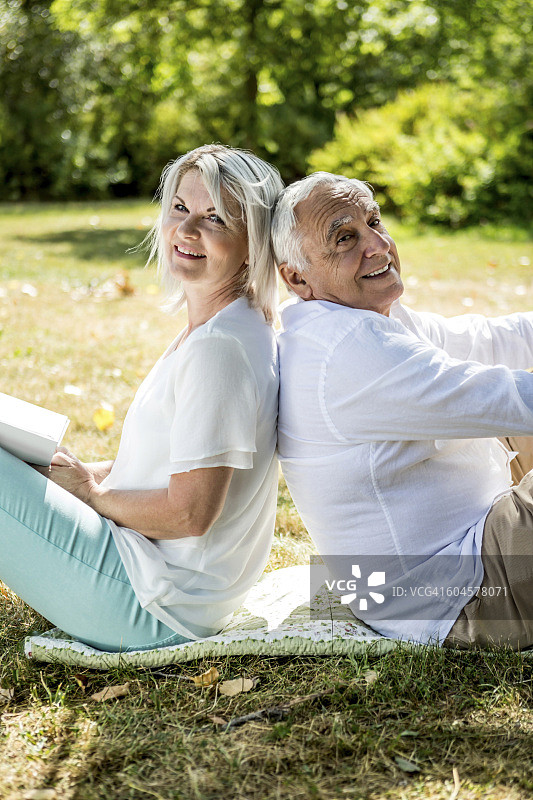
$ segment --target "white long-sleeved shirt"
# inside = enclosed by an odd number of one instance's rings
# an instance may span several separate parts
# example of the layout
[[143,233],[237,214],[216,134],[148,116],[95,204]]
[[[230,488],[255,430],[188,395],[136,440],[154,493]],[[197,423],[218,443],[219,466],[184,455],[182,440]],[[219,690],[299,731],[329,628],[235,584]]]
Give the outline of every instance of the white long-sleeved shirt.
[[287,303],[282,312],[282,330],[278,338],[281,383],[278,431],[279,458],[293,499],[317,547],[333,575],[347,577],[346,570],[357,564],[367,576],[373,571],[386,571],[385,584],[375,590],[385,598],[374,603],[362,575],[351,609],[383,635],[423,642],[444,640],[459,613],[482,580],[481,545],[485,518],[494,501],[510,487],[509,453],[495,437],[506,435],[533,435],[533,375],[523,370],[533,365],[533,313],[517,314],[491,320],[474,314],[448,319],[434,314],[413,312],[396,302],[389,317],[324,301]]

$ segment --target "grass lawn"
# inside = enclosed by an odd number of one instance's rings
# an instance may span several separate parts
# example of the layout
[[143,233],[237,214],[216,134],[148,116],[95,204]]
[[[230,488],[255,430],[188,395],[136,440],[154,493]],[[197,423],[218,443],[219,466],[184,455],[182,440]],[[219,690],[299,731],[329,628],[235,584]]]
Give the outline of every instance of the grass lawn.
[[[237,658],[202,661],[168,670],[166,677],[132,669],[101,673],[28,662],[20,646],[26,633],[50,626],[0,584],[0,799],[5,800],[135,800],[148,797],[160,800],[265,800],[391,798],[441,800],[514,800],[533,797],[533,662],[511,652],[461,654],[426,647],[415,654],[403,649],[385,657],[345,658]],[[64,443],[84,460],[112,459],[118,445],[122,420],[140,381],[184,321],[163,315],[154,270],[143,270],[143,254],[125,252],[141,241],[157,212],[148,202],[132,201],[96,204],[0,206],[0,389],[65,413],[72,419]],[[391,220],[402,261],[408,306],[451,314],[478,312],[493,315],[531,308],[533,242],[522,230],[487,227],[454,233],[406,228]],[[305,562],[312,545],[281,480],[275,538],[268,569]],[[242,675],[258,679],[255,690],[233,698],[220,696],[215,687],[197,688],[182,678],[204,672],[215,665],[224,679]],[[310,695],[318,695],[296,705],[282,719],[254,722],[221,734],[210,720],[213,714],[226,720]],[[107,685],[130,682],[129,696],[99,704],[90,696]],[[116,421],[108,431],[97,430],[92,415],[103,403],[113,407]]]

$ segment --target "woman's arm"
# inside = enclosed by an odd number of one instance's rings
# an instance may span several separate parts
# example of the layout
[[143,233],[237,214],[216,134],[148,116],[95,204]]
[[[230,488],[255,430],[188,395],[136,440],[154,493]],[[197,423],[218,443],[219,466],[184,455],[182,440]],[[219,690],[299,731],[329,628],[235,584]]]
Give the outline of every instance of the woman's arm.
[[212,526],[222,511],[233,472],[232,467],[215,467],[195,470],[171,475],[167,489],[144,490],[116,490],[100,486],[89,469],[64,447],[53,456],[51,467],[38,469],[47,477],[86,503],[101,515],[122,526],[132,528],[148,538],[169,540],[202,535]]
[[103,462],[85,463],[85,467],[89,470],[97,484],[100,484],[109,474],[113,465],[114,461],[101,461]]
[[168,489],[152,490],[114,490],[96,485],[92,489],[86,502],[101,515],[113,520],[116,524],[133,529],[152,539],[169,540],[193,536],[201,536],[207,532],[217,519],[222,511],[233,472],[232,467],[214,467],[171,475]]

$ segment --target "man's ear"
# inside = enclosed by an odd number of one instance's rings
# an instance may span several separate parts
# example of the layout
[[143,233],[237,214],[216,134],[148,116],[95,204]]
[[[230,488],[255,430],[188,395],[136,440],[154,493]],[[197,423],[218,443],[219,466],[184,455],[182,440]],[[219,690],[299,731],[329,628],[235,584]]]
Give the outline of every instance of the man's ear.
[[282,263],[279,267],[280,274],[283,280],[289,288],[303,300],[308,300],[313,299],[313,295],[311,287],[302,276],[300,272],[286,263]]

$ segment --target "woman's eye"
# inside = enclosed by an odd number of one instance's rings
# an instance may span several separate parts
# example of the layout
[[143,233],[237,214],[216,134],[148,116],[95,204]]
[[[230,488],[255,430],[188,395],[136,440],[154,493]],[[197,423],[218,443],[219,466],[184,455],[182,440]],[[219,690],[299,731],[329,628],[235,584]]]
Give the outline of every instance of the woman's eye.
[[221,225],[225,225],[224,221],[217,215],[216,214],[212,214],[209,216],[209,220],[213,222]]
[[181,203],[177,202],[175,202],[172,206],[173,210],[186,213],[187,211],[186,207]]

